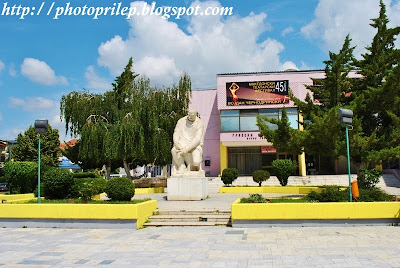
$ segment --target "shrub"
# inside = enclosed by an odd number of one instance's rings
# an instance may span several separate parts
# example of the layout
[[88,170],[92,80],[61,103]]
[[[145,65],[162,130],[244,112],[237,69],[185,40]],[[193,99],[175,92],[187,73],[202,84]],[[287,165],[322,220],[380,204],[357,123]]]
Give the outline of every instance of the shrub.
[[57,168],[52,168],[44,173],[43,178],[45,197],[48,199],[61,199],[66,198],[69,194],[74,184],[74,181],[72,175],[69,171],[63,169]]
[[282,186],[286,186],[288,182],[288,178],[296,172],[297,168],[297,163],[298,162],[289,160],[283,159],[277,159],[279,160],[275,160],[272,162],[272,166],[273,170],[279,181]]
[[37,163],[31,162],[8,162],[4,165],[3,170],[5,174],[5,179],[8,183],[8,188],[10,189],[10,193],[32,193],[37,185],[38,171],[38,167]]
[[224,169],[221,176],[221,180],[223,181],[224,185],[228,185],[233,183],[233,181],[237,179],[238,175],[238,172],[236,168],[226,168],[228,169]]
[[[96,195],[105,192],[106,185],[107,181],[103,178],[101,177],[98,177],[94,178],[74,178],[74,184],[71,190],[70,195],[72,198],[76,198],[80,197],[85,198],[82,196],[82,188],[87,188],[87,185],[89,184],[93,186],[93,190],[94,194],[91,196]],[[87,192],[87,189],[83,191]]]
[[323,189],[321,193],[317,193],[313,191],[308,194],[308,198],[313,201],[324,202],[345,202],[349,200],[349,195],[348,190],[341,190],[339,186],[330,186],[324,189]]
[[88,182],[84,182],[81,186],[79,190],[79,196],[83,199],[81,200],[87,201],[91,200],[93,196],[99,193],[99,185],[97,185],[89,181]]
[[388,194],[379,188],[375,187],[373,188],[363,189],[359,189],[360,193],[360,198],[359,196],[358,201],[363,202],[385,201],[389,201],[394,199],[394,196]]
[[78,173],[72,173],[74,179],[75,178],[92,178],[103,177],[94,172],[80,172]]
[[[323,189],[321,193],[317,193],[313,191],[308,194],[308,198],[313,201],[324,202],[345,202],[349,201],[349,192],[348,188],[342,190],[337,186],[331,186]],[[386,193],[378,188],[371,188],[367,189],[360,189],[360,196],[357,201],[364,202],[385,201],[389,201],[393,199],[393,196]]]
[[240,201],[240,203],[265,203],[267,202],[265,198],[260,194],[252,194],[247,198],[242,198]]
[[129,178],[115,177],[107,181],[106,187],[105,191],[108,197],[115,201],[130,201],[131,199],[134,195],[134,191],[135,189],[134,184]]
[[361,169],[359,174],[357,178],[359,188],[362,189],[367,189],[375,187],[376,185],[379,181],[381,173],[380,171],[374,168],[374,169],[367,170],[369,169]]
[[265,181],[269,179],[270,177],[270,173],[268,171],[262,170],[256,170],[258,171],[254,171],[252,175],[253,177],[253,181],[259,184],[260,188],[261,186],[263,181]]

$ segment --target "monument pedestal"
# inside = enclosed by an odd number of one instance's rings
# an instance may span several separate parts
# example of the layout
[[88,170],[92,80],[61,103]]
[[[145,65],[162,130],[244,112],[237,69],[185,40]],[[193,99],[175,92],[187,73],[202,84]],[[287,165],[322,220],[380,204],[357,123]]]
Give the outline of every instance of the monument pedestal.
[[208,179],[205,177],[171,177],[167,179],[167,201],[194,201],[203,200],[207,198],[208,192]]

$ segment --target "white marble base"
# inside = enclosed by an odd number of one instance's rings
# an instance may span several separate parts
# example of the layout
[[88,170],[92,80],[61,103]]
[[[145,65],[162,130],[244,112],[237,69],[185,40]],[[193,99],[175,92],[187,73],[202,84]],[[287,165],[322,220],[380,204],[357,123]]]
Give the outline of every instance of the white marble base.
[[206,199],[208,194],[208,179],[205,177],[192,177],[188,178],[176,177],[172,177],[167,179],[167,197],[168,201],[196,201]]

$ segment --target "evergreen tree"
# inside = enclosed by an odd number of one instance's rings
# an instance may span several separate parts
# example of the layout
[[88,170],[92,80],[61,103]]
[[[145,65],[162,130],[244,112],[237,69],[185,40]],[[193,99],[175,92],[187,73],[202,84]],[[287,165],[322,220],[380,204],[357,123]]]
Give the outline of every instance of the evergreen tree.
[[[18,161],[25,161],[38,162],[38,143],[39,139],[34,127],[30,126],[22,135],[22,133],[18,134],[16,141],[18,143],[12,147],[12,156],[13,160]],[[46,165],[57,166],[59,162],[58,159],[58,154],[60,145],[58,129],[54,129],[49,125],[46,133],[41,134],[41,162]]]
[[362,59],[356,62],[356,66],[360,69],[359,73],[364,77],[353,88],[355,98],[353,102],[352,107],[355,113],[360,120],[363,133],[360,142],[364,144],[362,161],[366,163],[370,161],[388,160],[392,160],[399,157],[400,153],[399,139],[400,117],[399,105],[400,87],[400,50],[395,47],[395,41],[400,32],[400,27],[388,28],[389,21],[386,15],[386,7],[381,0],[379,17],[372,20],[371,26],[377,30],[377,32],[372,41],[371,45],[366,48],[368,52],[362,55]]

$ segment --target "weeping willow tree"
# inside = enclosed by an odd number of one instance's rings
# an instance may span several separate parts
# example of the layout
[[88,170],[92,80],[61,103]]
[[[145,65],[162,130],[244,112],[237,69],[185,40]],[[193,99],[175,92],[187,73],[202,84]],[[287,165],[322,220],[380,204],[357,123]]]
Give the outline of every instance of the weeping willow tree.
[[106,167],[106,176],[109,177],[112,168],[123,166],[128,176],[131,177],[129,170],[137,165],[164,165],[172,162],[170,151],[172,147],[172,137],[175,125],[178,119],[187,113],[191,89],[191,81],[187,75],[183,74],[178,84],[170,88],[156,89],[151,87],[149,79],[139,76],[132,71],[132,57],[121,75],[116,78],[113,89],[102,94],[95,94],[85,91],[74,91],[62,97],[61,102],[61,119],[65,120],[66,130],[73,136],[80,136],[79,147],[75,149],[77,158],[85,167],[97,168]]

